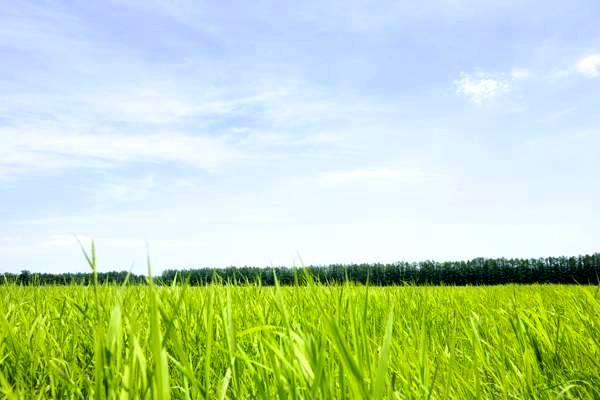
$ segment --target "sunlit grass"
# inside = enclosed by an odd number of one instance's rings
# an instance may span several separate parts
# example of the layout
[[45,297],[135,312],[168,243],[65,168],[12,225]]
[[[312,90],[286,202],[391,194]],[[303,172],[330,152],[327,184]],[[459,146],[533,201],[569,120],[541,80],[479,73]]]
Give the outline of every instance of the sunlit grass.
[[49,397],[60,398],[168,398],[271,398],[275,397],[348,398],[475,398],[482,397],[575,398],[600,396],[600,311],[597,288],[548,286],[367,288],[350,286],[328,287],[232,287],[216,285],[201,288],[177,287],[99,287],[97,305],[93,289],[85,287],[28,287],[6,286],[0,287],[0,380],[2,393],[9,398]]
[[[96,398],[100,399],[175,398],[181,399],[268,398],[457,398],[600,398],[600,296],[598,286],[563,286],[553,285],[474,287],[370,287],[349,285],[284,287],[232,286],[217,284],[203,287],[173,286],[68,286],[40,287],[0,286],[0,393],[7,398]],[[88,262],[95,264],[93,253]]]

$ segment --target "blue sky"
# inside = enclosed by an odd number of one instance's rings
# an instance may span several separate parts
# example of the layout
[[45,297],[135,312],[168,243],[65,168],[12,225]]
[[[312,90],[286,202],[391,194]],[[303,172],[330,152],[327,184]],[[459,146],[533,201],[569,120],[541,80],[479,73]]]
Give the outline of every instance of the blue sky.
[[0,272],[28,270],[57,272],[86,270],[75,236],[85,241],[96,238],[101,269],[143,269],[147,240],[156,271],[170,267],[244,265],[299,264],[299,254],[307,264],[486,257],[529,257],[597,252],[600,248],[600,186],[597,182],[600,169],[600,5],[598,1],[493,1],[276,1],[4,1],[0,1]]

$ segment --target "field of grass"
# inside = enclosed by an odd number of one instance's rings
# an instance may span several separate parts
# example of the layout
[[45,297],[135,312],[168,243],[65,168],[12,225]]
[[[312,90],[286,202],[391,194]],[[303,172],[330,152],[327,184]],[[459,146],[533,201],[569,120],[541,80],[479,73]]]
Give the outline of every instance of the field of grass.
[[7,398],[92,398],[103,399],[154,398],[209,399],[238,398],[437,398],[600,398],[600,294],[597,286],[515,285],[489,287],[371,287],[347,285],[333,286],[270,287],[210,285],[205,287],[109,286],[77,286],[25,287],[10,285],[0,286],[0,393]]

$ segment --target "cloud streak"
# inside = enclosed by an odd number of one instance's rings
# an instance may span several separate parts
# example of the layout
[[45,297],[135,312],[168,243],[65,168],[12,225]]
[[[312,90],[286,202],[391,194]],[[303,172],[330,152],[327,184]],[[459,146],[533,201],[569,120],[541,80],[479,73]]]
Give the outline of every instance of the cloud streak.
[[434,179],[435,175],[422,169],[414,168],[405,167],[401,168],[369,168],[324,172],[318,176],[317,181],[323,185],[336,185],[362,183],[362,184],[377,183],[385,183],[392,182],[414,184],[422,183]]
[[227,142],[223,138],[175,133],[154,133],[142,135],[92,134],[68,134],[50,131],[41,132],[34,128],[19,128],[15,129],[0,129],[0,141],[3,145],[0,151],[0,175],[8,176],[27,173],[60,171],[71,168],[109,168],[135,163],[156,163],[167,162],[184,164],[192,168],[204,170],[214,170],[220,167],[237,163],[253,157],[249,153]]

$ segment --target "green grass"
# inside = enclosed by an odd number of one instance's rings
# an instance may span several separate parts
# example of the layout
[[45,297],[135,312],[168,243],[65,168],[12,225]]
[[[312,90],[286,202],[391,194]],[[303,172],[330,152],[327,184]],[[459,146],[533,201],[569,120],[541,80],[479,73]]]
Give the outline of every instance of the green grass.
[[598,287],[588,286],[401,287],[330,286],[274,287],[212,285],[207,287],[103,286],[24,287],[9,285],[0,287],[0,394],[7,398],[94,398],[101,399],[154,398],[209,399],[240,398],[440,398],[600,398],[600,296]]

